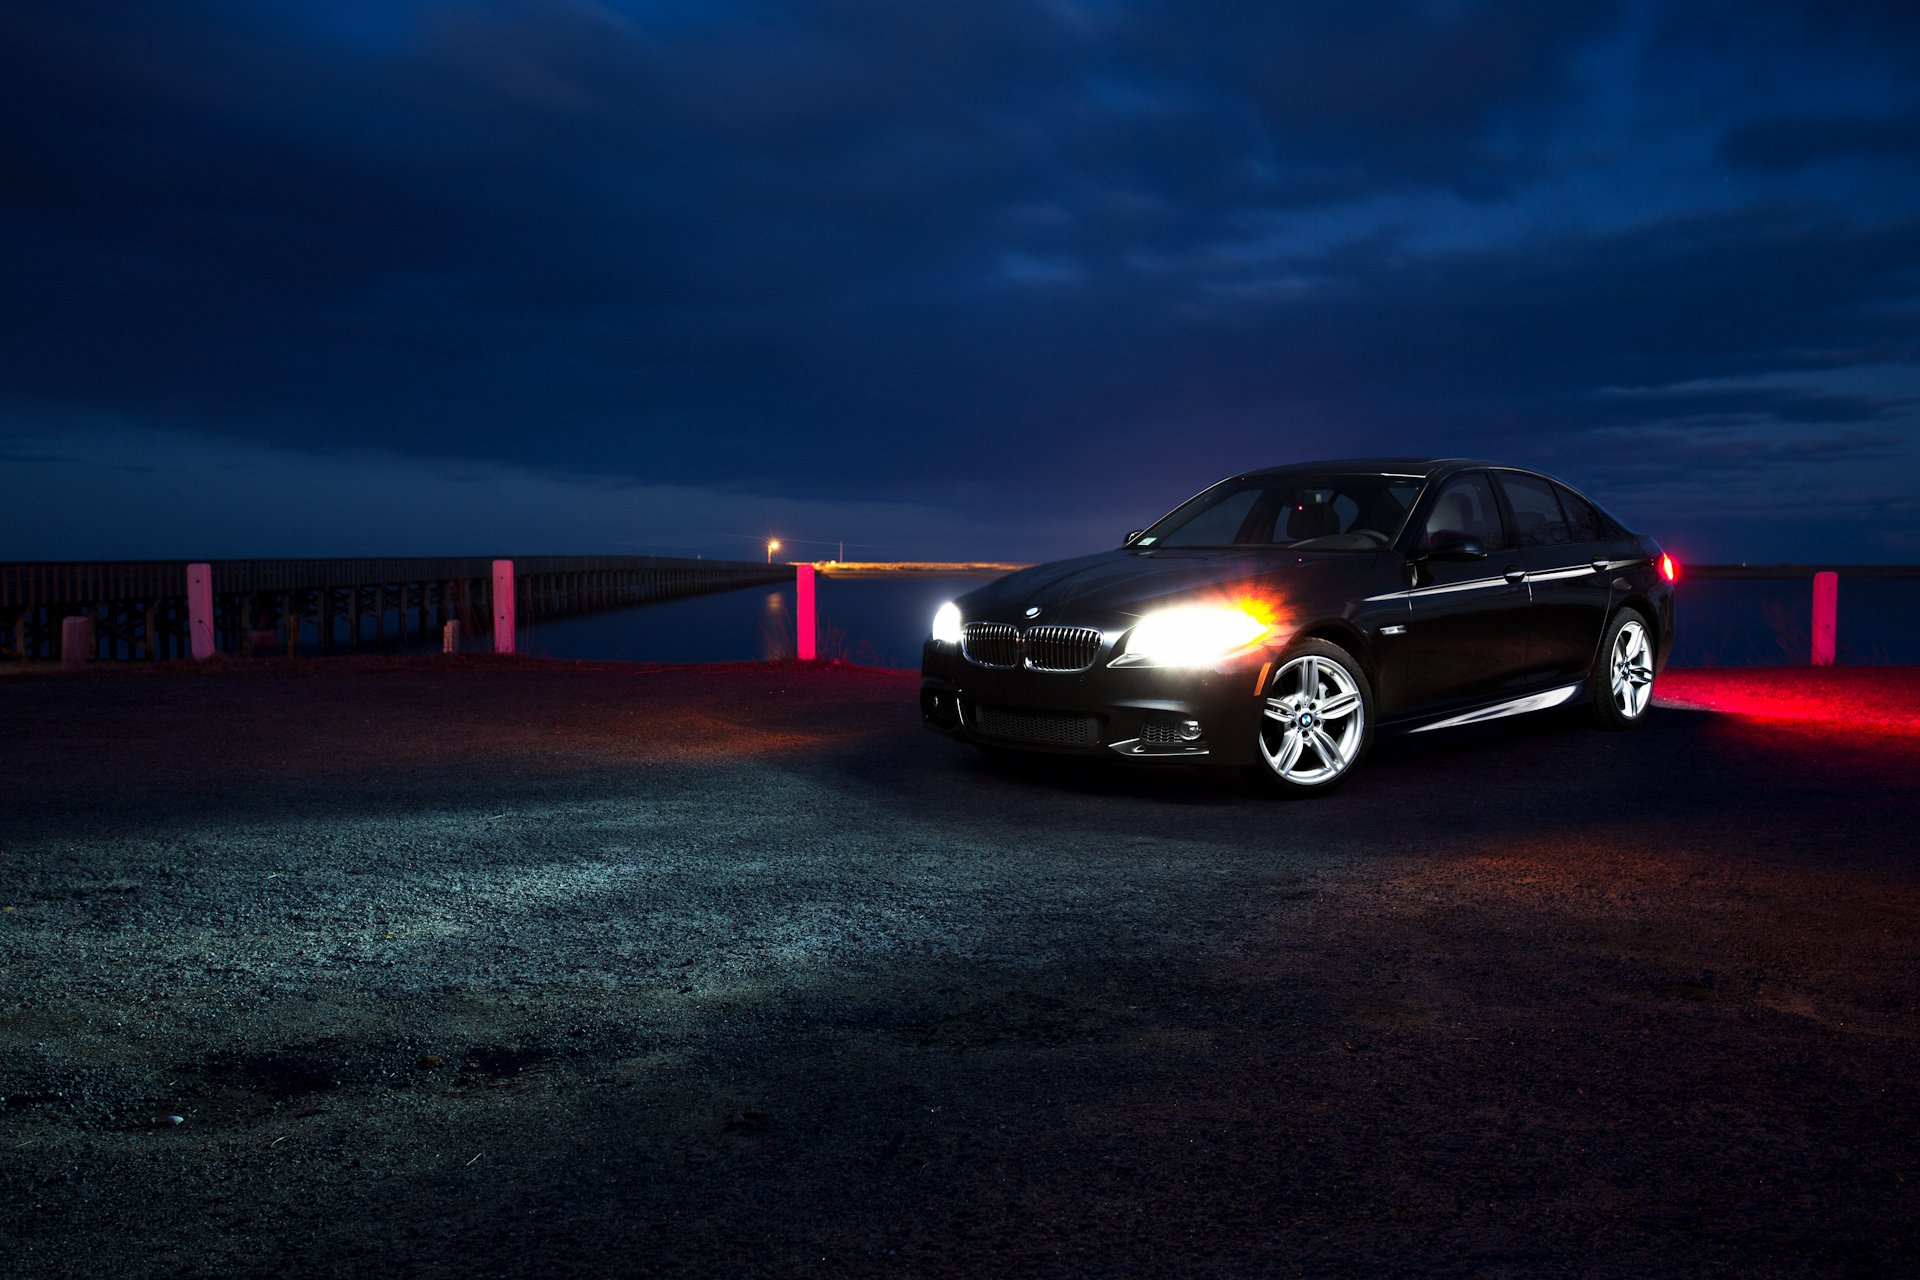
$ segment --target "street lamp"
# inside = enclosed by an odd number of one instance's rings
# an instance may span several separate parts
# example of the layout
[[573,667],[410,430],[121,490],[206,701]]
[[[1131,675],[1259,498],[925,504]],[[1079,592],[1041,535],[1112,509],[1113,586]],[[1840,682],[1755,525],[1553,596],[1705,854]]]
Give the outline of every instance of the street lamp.
[[781,548],[781,542],[777,539],[770,539],[767,543],[767,562],[770,566],[773,553]]

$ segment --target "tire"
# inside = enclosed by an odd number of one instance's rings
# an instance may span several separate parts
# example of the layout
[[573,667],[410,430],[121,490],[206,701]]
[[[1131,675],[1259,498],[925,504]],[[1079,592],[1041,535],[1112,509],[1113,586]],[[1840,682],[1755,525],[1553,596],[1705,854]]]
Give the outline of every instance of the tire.
[[1248,774],[1262,788],[1287,798],[1305,798],[1326,794],[1341,784],[1365,755],[1373,739],[1374,695],[1365,673],[1348,651],[1322,639],[1305,639],[1291,646],[1277,665],[1263,694],[1256,749],[1260,761]]
[[1654,677],[1654,639],[1649,621],[1636,609],[1623,608],[1612,617],[1605,629],[1591,675],[1593,720],[1599,728],[1618,731],[1636,728],[1643,724],[1651,707],[1651,694]]

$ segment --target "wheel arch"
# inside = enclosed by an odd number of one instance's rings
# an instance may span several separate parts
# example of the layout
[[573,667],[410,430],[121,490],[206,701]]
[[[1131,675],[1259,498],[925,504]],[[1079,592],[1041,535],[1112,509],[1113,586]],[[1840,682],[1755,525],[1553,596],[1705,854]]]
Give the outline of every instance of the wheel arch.
[[[1656,659],[1662,659],[1668,652],[1673,638],[1663,627],[1661,612],[1644,592],[1637,589],[1611,603],[1607,617],[1608,624],[1621,610],[1630,608],[1640,615],[1649,628],[1654,638]],[[1594,654],[1598,657],[1598,640]]]
[[1295,632],[1289,642],[1305,639],[1320,639],[1336,645],[1350,654],[1361,667],[1377,699],[1380,694],[1380,676],[1371,647],[1360,629],[1344,619],[1328,618],[1309,623]]

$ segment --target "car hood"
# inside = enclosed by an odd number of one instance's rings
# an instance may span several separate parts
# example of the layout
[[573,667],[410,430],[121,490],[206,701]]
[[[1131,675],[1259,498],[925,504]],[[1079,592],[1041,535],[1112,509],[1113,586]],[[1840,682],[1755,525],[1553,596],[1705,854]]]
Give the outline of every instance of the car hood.
[[1350,570],[1372,562],[1379,553],[1299,553],[1282,550],[1116,550],[1039,565],[1011,574],[959,599],[965,619],[1023,622],[1030,607],[1041,610],[1035,621],[1094,623],[1115,615],[1138,615],[1187,594],[1244,589],[1297,592],[1309,581],[1344,566]]

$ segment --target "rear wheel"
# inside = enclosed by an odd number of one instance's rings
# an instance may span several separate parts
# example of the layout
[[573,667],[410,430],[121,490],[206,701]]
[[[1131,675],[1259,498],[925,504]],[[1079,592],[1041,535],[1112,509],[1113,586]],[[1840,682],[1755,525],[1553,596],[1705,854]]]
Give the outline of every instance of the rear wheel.
[[1262,763],[1250,772],[1259,783],[1280,794],[1299,798],[1322,794],[1338,786],[1365,753],[1372,739],[1373,695],[1365,673],[1347,651],[1325,640],[1307,639],[1290,648],[1263,694],[1257,746]]
[[1612,730],[1631,729],[1644,722],[1651,703],[1651,692],[1654,679],[1654,653],[1652,636],[1643,615],[1632,609],[1623,609],[1612,618],[1604,635],[1592,677],[1594,719],[1600,727]]

